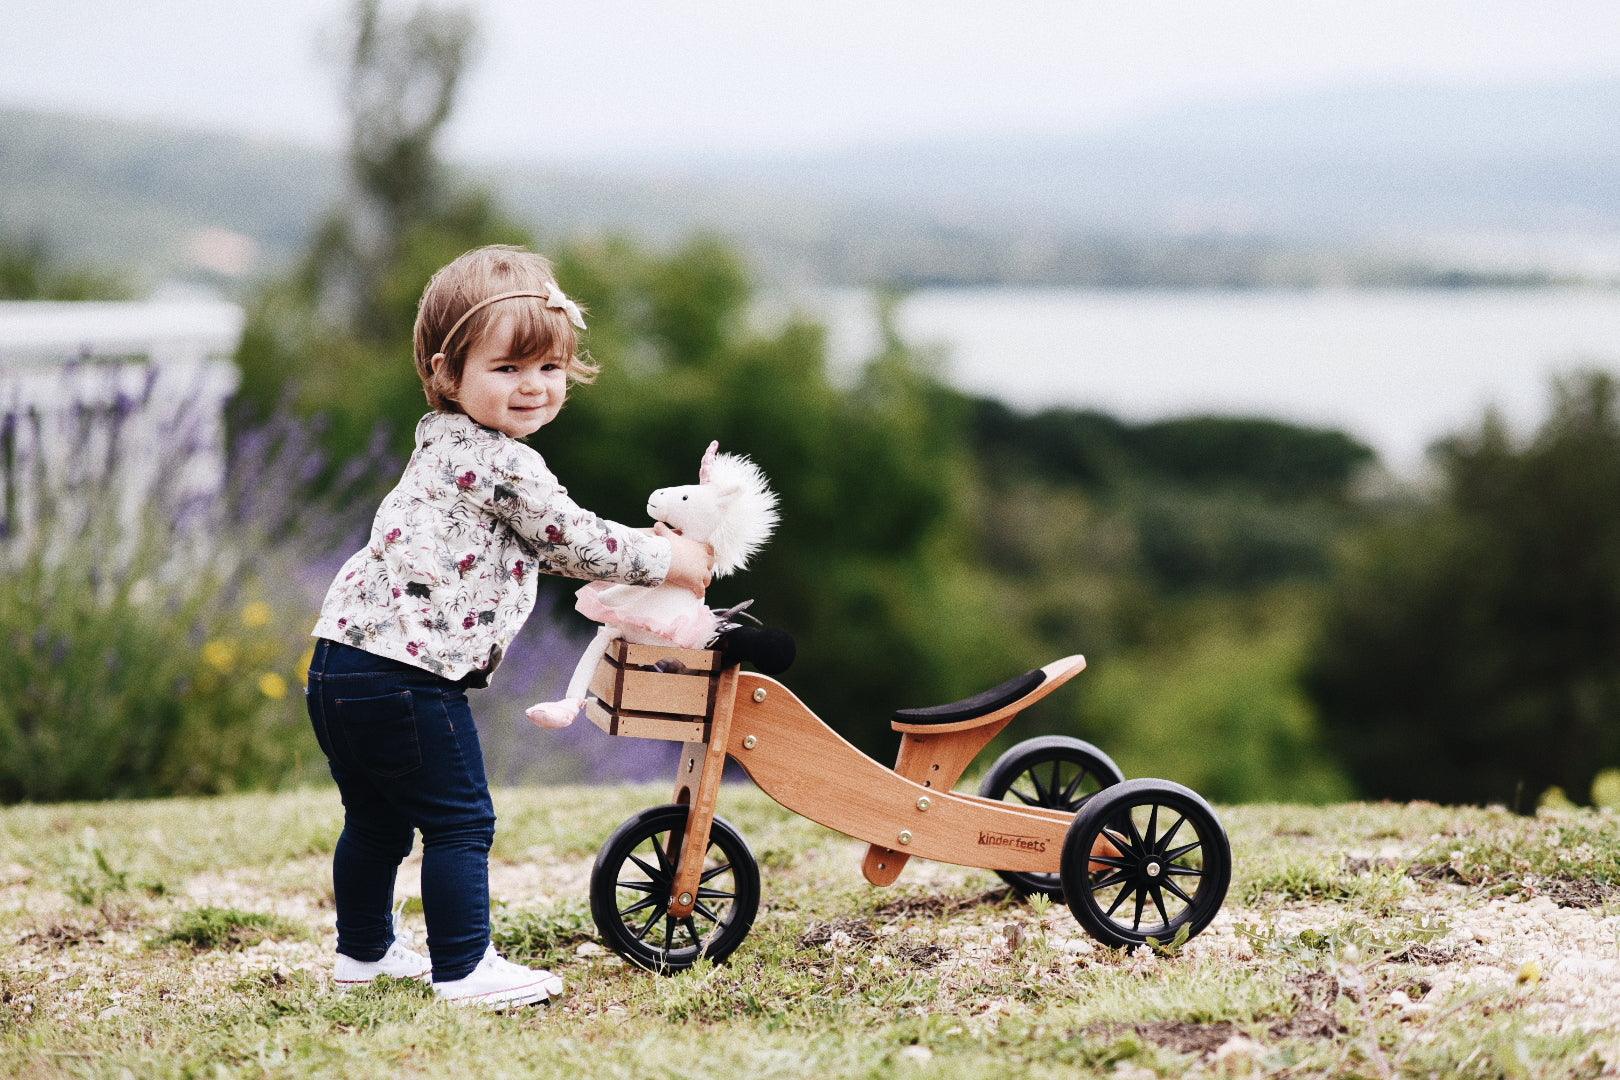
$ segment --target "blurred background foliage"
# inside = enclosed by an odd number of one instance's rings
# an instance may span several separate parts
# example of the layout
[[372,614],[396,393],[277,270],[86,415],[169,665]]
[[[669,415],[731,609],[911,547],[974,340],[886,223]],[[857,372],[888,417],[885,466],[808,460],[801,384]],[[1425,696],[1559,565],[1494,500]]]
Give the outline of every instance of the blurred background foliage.
[[[710,590],[716,607],[753,596],[759,616],[796,634],[801,655],[786,681],[839,731],[881,760],[893,757],[888,711],[961,697],[1068,653],[1086,652],[1093,670],[1022,717],[1002,742],[1058,731],[1099,742],[1129,774],[1171,777],[1222,801],[1412,797],[1531,806],[1550,787],[1585,801],[1598,770],[1619,765],[1620,427],[1611,380],[1572,374],[1539,432],[1520,445],[1491,417],[1436,449],[1442,479],[1432,491],[1394,487],[1369,448],[1345,434],[1266,419],[1204,416],[1135,423],[1093,411],[1050,409],[1029,415],[946,386],[935,357],[895,331],[892,295],[878,297],[883,340],[853,381],[830,372],[825,328],[806,316],[757,317],[752,270],[721,239],[701,233],[657,249],[622,237],[534,236],[441,163],[433,150],[475,42],[466,16],[428,9],[392,17],[371,0],[358,4],[347,80],[348,186],[291,271],[254,287],[243,345],[233,476],[266,459],[253,434],[275,424],[320,444],[294,470],[256,481],[320,511],[337,531],[262,530],[257,576],[228,586],[204,574],[161,614],[53,602],[40,575],[7,577],[0,618],[25,662],[7,673],[3,799],[217,790],[307,775],[301,702],[263,679],[292,679],[313,609],[244,607],[310,567],[328,575],[364,534],[377,499],[394,481],[425,403],[410,357],[415,302],[431,272],[472,246],[495,242],[528,244],[554,258],[562,283],[590,312],[586,345],[604,369],[533,442],[583,506],[640,525],[649,489],[691,480],[709,439],[757,459],[781,495],[782,527],[747,572]],[[52,266],[40,247],[11,244],[0,258],[6,295],[117,295],[117,283]],[[81,682],[52,675],[121,651],[158,672],[146,685],[111,681],[99,696],[15,706]],[[115,754],[63,756],[85,717],[135,743]],[[589,630],[570,608],[574,581],[549,580],[526,638],[547,632],[545,612]],[[240,625],[247,611],[275,617],[252,646]],[[221,682],[226,654],[249,681]],[[202,732],[213,749],[199,760],[189,753]]]

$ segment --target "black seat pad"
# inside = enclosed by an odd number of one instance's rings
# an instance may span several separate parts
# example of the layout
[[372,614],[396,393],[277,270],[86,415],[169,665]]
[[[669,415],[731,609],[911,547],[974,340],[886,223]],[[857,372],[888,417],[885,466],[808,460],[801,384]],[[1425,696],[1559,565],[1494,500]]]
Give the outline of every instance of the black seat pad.
[[1046,678],[1042,670],[1035,669],[974,696],[956,702],[928,707],[896,710],[893,715],[895,721],[913,724],[940,724],[968,720],[991,713],[1021,698],[1042,684]]

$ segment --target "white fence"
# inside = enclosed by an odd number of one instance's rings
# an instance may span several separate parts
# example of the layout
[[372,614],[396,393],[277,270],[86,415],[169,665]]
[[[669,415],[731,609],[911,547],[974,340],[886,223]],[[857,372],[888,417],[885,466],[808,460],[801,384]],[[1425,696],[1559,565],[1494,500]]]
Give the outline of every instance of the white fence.
[[204,517],[222,489],[226,461],[223,409],[241,379],[230,359],[240,341],[245,315],[235,304],[208,301],[134,303],[68,302],[0,303],[0,551],[23,552],[50,538],[40,530],[80,526],[110,498],[117,502],[118,521],[128,523],[143,509]]

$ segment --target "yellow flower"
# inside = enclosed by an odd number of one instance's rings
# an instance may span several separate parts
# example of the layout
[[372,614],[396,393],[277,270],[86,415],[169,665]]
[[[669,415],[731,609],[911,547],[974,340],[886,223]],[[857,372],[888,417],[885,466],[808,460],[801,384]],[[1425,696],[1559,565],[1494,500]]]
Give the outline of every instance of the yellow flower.
[[271,672],[267,672],[260,675],[258,682],[259,689],[265,696],[274,700],[280,700],[286,696],[288,686],[286,681],[281,675]]
[[217,639],[208,642],[203,646],[202,653],[204,661],[221,673],[229,673],[234,667],[239,653],[236,643],[228,639]]
[[241,617],[242,624],[249,628],[258,628],[268,625],[272,620],[273,612],[270,606],[262,601],[253,601],[242,608]]

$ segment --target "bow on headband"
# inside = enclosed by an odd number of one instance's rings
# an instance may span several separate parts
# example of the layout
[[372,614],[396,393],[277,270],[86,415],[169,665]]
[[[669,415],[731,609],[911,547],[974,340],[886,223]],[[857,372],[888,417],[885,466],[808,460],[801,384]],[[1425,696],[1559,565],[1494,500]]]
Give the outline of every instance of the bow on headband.
[[586,326],[580,310],[576,303],[566,296],[558,285],[554,282],[549,284],[548,289],[549,294],[546,299],[546,307],[564,311],[568,316],[572,324],[577,328],[583,330]]

